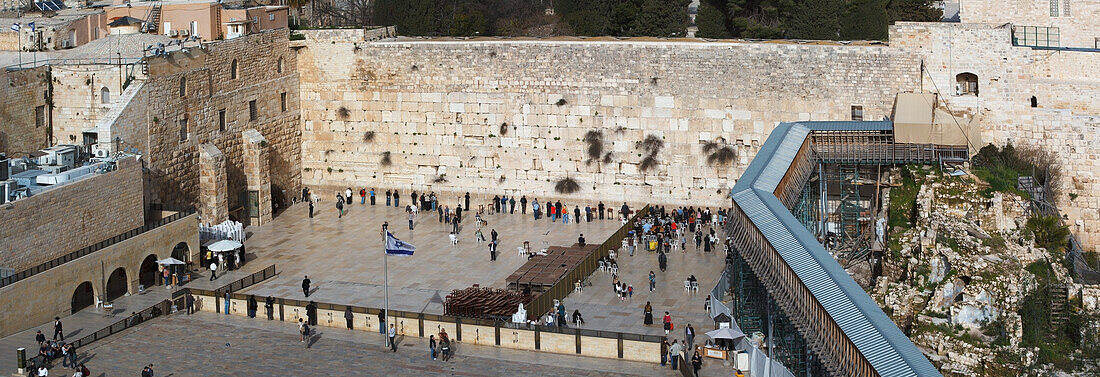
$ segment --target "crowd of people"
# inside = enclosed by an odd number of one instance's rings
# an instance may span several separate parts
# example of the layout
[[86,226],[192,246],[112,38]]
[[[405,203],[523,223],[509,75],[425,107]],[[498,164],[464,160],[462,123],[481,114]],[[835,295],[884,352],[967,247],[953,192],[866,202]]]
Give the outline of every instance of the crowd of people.
[[45,335],[39,330],[35,335],[35,339],[39,346],[38,355],[30,360],[32,364],[30,369],[38,376],[49,376],[49,368],[56,359],[62,359],[62,368],[68,368],[74,371],[74,377],[86,377],[91,375],[84,363],[77,363],[77,352],[75,346],[71,343],[66,343],[64,339],[63,325],[59,317],[55,317],[54,322],[54,334],[52,339],[46,339]]

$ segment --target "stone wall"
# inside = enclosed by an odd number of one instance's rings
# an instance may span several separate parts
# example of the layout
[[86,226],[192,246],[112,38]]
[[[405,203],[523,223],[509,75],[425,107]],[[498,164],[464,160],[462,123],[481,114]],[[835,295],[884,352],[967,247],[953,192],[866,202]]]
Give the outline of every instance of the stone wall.
[[[0,289],[0,307],[4,308],[4,321],[0,321],[0,336],[5,336],[50,322],[55,315],[63,317],[71,313],[73,296],[81,282],[90,282],[96,297],[101,297],[104,292],[104,274],[109,275],[118,268],[124,269],[127,278],[126,285],[127,293],[137,293],[142,262],[151,255],[157,260],[170,257],[175,247],[181,242],[186,244],[191,260],[198,260],[199,241],[197,231],[197,215],[193,214],[124,241],[4,287]],[[152,272],[156,271],[155,263]]]
[[[149,101],[144,126],[148,134],[150,182],[157,197],[152,200],[170,204],[191,205],[198,203],[199,159],[199,145],[206,143],[214,145],[225,156],[229,207],[239,207],[239,194],[246,189],[247,183],[243,172],[244,160],[241,132],[246,129],[256,129],[269,143],[268,151],[273,201],[288,202],[294,192],[300,191],[300,112],[298,106],[298,78],[295,55],[288,47],[288,30],[280,29],[208,44],[201,48],[148,59],[149,76],[142,90],[142,97]],[[252,102],[255,108],[255,120],[250,117]],[[186,122],[186,131],[181,135],[182,122]],[[237,70],[233,74],[234,60]]]
[[135,157],[119,159],[117,171],[87,177],[12,203],[11,207],[0,211],[0,252],[0,266],[20,271],[144,225],[144,215],[142,191],[142,165]]
[[[1100,77],[1100,53],[1075,51],[1053,51],[1011,46],[1011,25],[935,23],[899,23],[891,27],[891,46],[924,60],[926,71],[921,89],[925,91],[938,92],[964,122],[972,118],[981,125],[983,142],[999,145],[1035,145],[1056,153],[1064,173],[1063,184],[1056,199],[1058,207],[1068,218],[1071,228],[1088,248],[1095,249],[1100,243],[1100,136]],[[955,95],[954,90],[955,76],[964,72],[977,74],[979,82],[979,95]],[[1036,99],[1036,107],[1030,106],[1033,95]]]
[[[52,65],[51,70],[55,83],[53,89],[53,97],[55,105],[54,116],[61,121],[57,122],[53,130],[54,136],[59,143],[82,144],[82,131],[94,129],[98,121],[108,113],[113,105],[118,104],[122,92],[118,66],[104,65]],[[105,87],[107,91],[107,102],[103,97]],[[130,67],[125,67],[121,69],[128,72]]]
[[1094,0],[960,0],[960,20],[965,23],[982,23],[999,24],[1010,23],[1019,26],[1058,27],[1060,36],[1060,46],[1094,48],[1100,35],[1100,24],[1097,20],[1100,15],[1100,1]]
[[[49,67],[43,66],[37,68],[0,73],[0,152],[6,152],[9,157],[24,156],[28,153],[49,146],[49,108],[46,98],[50,76]],[[36,125],[36,111],[43,112],[45,124]]]
[[[862,106],[864,119],[881,119],[891,113],[895,94],[919,86],[920,61],[884,46],[801,45],[784,43],[488,40],[362,41],[362,31],[305,31],[305,48],[298,50],[302,97],[302,160],[304,185],[324,188],[373,187],[485,194],[518,192],[539,197],[555,196],[554,183],[567,176],[577,181],[582,189],[568,198],[641,200],[700,205],[720,204],[765,137],[779,122],[798,120],[849,120],[853,105]],[[709,164],[702,144],[713,141],[731,146],[739,155],[729,164]],[[637,144],[650,135],[663,142],[653,168],[643,172],[639,165],[647,155]],[[590,130],[602,133],[602,150],[590,155],[584,138]],[[393,164],[388,166],[380,162],[387,151]]]

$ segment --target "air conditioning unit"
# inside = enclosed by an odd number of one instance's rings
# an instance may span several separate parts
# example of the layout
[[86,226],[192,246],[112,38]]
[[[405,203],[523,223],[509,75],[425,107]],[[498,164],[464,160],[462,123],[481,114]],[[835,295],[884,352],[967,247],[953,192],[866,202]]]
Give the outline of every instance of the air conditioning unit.
[[179,30],[179,36],[183,36],[185,37],[189,35],[189,30],[183,29],[185,30]]
[[72,48],[73,46],[73,45],[72,41],[68,40],[63,40],[61,44],[61,47],[64,48]]
[[99,144],[93,144],[91,147],[93,156],[97,158],[108,158],[110,155],[110,151],[109,151],[105,149],[101,149],[98,145]]
[[18,185],[15,180],[7,180],[5,181],[0,181],[0,204],[8,203],[8,202],[13,200],[11,197]]
[[179,36],[179,31],[177,30],[171,30],[169,34],[173,37]]

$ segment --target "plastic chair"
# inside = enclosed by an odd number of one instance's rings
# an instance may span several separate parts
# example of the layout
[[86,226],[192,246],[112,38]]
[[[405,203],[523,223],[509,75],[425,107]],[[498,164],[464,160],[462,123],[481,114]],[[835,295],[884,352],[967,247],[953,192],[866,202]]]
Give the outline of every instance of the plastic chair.
[[685,291],[687,291],[691,290],[691,285],[692,287],[691,281],[687,280],[685,280],[684,283],[684,287]]
[[618,267],[612,267],[611,266],[610,271],[613,275],[617,275]]
[[518,255],[522,256],[526,254],[527,254],[525,249],[521,246],[519,247],[517,247],[517,249]]
[[691,289],[694,291],[698,291],[698,282],[696,281],[692,281],[691,284]]
[[606,265],[603,260],[599,261],[598,262],[598,267],[601,272],[607,271],[606,270]]

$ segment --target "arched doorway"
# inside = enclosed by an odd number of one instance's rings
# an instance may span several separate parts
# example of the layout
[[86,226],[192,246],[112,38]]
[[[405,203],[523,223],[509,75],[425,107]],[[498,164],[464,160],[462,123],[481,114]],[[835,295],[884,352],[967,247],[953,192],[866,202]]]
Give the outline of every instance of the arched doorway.
[[190,254],[188,245],[184,242],[179,242],[174,248],[172,252],[171,257],[186,263],[190,261]]
[[139,284],[145,287],[153,287],[157,283],[156,275],[158,271],[157,266],[157,255],[149,255],[142,262],[139,269]]
[[73,294],[71,302],[71,313],[74,314],[86,307],[91,306],[94,302],[94,290],[91,282],[86,281],[77,286]]
[[119,267],[112,272],[108,278],[107,281],[105,290],[106,300],[110,301],[122,296],[128,292],[127,285],[127,275],[125,269],[121,267]]

